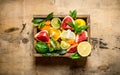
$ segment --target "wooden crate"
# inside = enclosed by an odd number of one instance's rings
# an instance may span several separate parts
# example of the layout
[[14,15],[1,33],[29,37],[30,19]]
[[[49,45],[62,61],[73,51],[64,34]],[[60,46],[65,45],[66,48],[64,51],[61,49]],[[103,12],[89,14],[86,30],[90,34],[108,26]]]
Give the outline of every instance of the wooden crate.
[[[88,15],[79,15],[78,14],[77,19],[84,19],[86,22],[88,26],[87,33],[88,31],[88,37],[87,41],[90,42],[90,16]],[[34,39],[34,56],[37,57],[43,57],[42,54],[38,53],[37,52],[35,48],[35,45],[37,41]],[[46,18],[47,15],[34,15],[33,18],[44,18],[42,19]],[[66,54],[58,56],[52,56],[55,57],[68,57],[73,53],[66,53]],[[54,15],[54,17],[58,17],[62,19],[67,15]],[[36,34],[38,30],[37,31],[37,27],[34,26],[34,36]]]

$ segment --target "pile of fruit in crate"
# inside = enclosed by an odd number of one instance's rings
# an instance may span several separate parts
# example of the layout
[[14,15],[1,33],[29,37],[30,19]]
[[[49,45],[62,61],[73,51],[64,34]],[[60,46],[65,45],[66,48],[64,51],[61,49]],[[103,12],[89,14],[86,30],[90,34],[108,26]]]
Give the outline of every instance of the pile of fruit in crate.
[[53,17],[53,12],[47,15],[46,18],[33,18],[33,20],[32,21],[37,28],[37,32],[34,37],[37,41],[36,45],[35,46],[36,51],[42,55],[45,56],[63,56],[68,53],[71,55],[69,57],[73,59],[79,59],[81,57],[85,57],[89,55],[91,51],[91,46],[89,42],[87,40],[88,36],[88,32],[87,31],[88,27],[86,21],[83,19],[77,18],[77,12],[75,9],[74,11],[70,11],[70,14],[69,15],[64,17],[65,18]]

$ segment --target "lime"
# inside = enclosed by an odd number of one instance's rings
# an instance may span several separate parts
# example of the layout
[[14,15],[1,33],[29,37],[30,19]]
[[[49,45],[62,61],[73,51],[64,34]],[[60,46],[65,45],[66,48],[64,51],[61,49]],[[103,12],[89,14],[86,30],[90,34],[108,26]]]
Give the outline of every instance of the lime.
[[75,23],[78,23],[78,27],[85,26],[86,26],[86,23],[84,19],[77,19],[76,18]]
[[63,42],[62,40],[60,45],[62,49],[68,49],[70,46],[70,44],[64,41]]
[[91,50],[91,46],[89,42],[85,41],[80,43],[79,43],[77,47],[77,50],[80,55],[84,57],[88,56],[90,54]]
[[51,24],[53,28],[58,29],[61,27],[61,22],[60,18],[54,18],[51,20]]

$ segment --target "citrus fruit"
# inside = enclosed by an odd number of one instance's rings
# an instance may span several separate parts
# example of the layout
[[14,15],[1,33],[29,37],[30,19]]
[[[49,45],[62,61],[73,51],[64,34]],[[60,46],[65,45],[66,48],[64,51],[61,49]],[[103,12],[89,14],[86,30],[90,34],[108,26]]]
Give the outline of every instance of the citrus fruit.
[[46,53],[50,50],[49,49],[48,45],[44,42],[37,42],[35,47],[37,51],[37,52],[42,53]]
[[63,30],[60,36],[62,40],[71,39],[75,39],[75,33],[70,30]]
[[63,42],[62,40],[60,45],[62,49],[68,49],[70,46],[70,44],[64,41]]
[[79,43],[83,41],[87,40],[88,35],[87,31],[84,31],[84,30],[79,34],[77,34],[76,39],[76,43]]
[[50,28],[49,31],[50,37],[52,37],[56,40],[58,40],[60,36],[61,32],[62,31],[52,28]]
[[58,29],[61,27],[61,22],[60,18],[54,18],[51,20],[51,24],[53,28]]
[[50,25],[46,25],[39,30],[47,30],[47,31],[52,27]]
[[50,39],[47,31],[45,30],[39,32],[35,35],[35,39],[38,41],[40,41],[48,43]]
[[65,41],[71,45],[75,43],[75,39],[66,39],[63,41]]
[[84,19],[77,19],[76,18],[75,23],[78,23],[78,27],[85,26],[86,26],[86,23]]
[[51,24],[50,20],[47,20],[45,23],[45,25],[50,25]]
[[72,22],[74,25],[74,20],[71,18],[73,17],[67,16],[62,20],[62,29],[67,30],[68,29],[72,30],[73,28],[68,25],[68,22]]
[[75,44],[71,46],[67,51],[69,53],[75,53],[77,50],[77,44]]
[[80,55],[84,57],[88,56],[90,54],[91,50],[91,46],[89,42],[85,41],[80,43],[79,43],[77,47],[77,50]]

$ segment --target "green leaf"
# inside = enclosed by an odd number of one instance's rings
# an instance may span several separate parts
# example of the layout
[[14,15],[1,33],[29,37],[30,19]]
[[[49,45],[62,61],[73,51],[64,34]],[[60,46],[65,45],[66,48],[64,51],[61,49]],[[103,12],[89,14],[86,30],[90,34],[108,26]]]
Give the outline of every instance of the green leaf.
[[50,47],[49,50],[51,52],[55,51],[54,50],[54,48]]
[[39,24],[37,24],[38,28],[42,28],[45,24],[45,21],[44,21]]
[[73,28],[74,28],[74,24],[71,22],[67,22],[67,24]]
[[78,23],[75,23],[74,25],[75,33],[79,32],[78,31]]
[[81,26],[80,28],[79,26],[77,33],[79,33],[83,30],[85,30],[89,27],[85,26]]
[[35,24],[38,24],[44,20],[45,19],[35,18],[31,21]]
[[42,54],[42,56],[48,57],[52,56],[52,53],[44,53],[46,54]]
[[70,58],[73,59],[79,59],[80,57],[81,56],[77,53],[75,53],[71,55]]
[[46,20],[49,20],[53,18],[53,12],[51,12],[51,13],[47,15]]
[[61,55],[65,54],[67,51],[65,50],[57,50],[56,54],[57,53]]
[[76,10],[70,11],[69,17],[70,16],[74,19],[76,19],[77,13],[77,11]]

